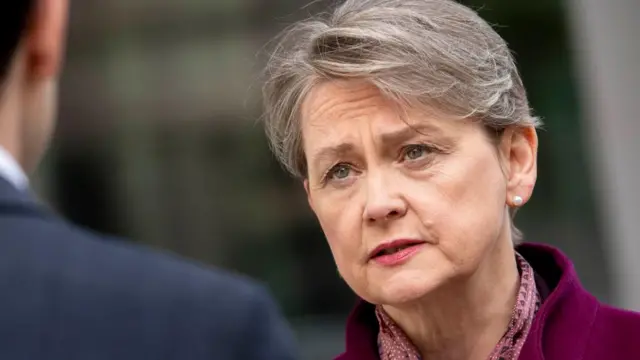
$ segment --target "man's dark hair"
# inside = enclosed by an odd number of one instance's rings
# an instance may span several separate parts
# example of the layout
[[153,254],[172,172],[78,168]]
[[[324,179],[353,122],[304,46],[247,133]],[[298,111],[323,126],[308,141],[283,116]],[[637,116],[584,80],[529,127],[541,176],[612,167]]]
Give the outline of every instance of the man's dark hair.
[[35,0],[10,0],[8,4],[0,12],[0,80],[4,79],[12,60],[17,47],[28,23],[32,8]]

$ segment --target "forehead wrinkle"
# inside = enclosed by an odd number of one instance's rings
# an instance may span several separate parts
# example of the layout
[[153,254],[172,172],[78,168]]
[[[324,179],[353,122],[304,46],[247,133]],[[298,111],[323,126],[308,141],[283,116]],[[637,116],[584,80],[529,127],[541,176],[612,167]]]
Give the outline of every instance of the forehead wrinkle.
[[347,118],[356,119],[366,115],[373,109],[380,108],[382,97],[378,90],[372,85],[366,86],[355,84],[326,83],[319,86],[310,93],[308,98],[303,104],[303,113],[308,115],[307,118],[314,122],[317,120],[326,119],[337,120]]

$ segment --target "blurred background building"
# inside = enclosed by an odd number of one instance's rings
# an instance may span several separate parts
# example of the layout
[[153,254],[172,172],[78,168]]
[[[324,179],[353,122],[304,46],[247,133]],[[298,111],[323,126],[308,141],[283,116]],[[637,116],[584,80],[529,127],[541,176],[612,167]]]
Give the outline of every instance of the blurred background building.
[[[307,206],[302,186],[285,174],[271,157],[260,124],[259,74],[263,59],[260,54],[271,37],[284,26],[330,3],[323,1],[305,7],[306,0],[85,0],[73,2],[67,66],[63,80],[60,125],[52,150],[35,179],[40,193],[52,206],[77,223],[99,231],[125,236],[141,243],[246,274],[267,282],[297,331],[307,359],[326,359],[343,349],[342,326],[355,297],[338,276],[323,235]],[[637,21],[640,3],[634,0],[548,0],[526,1],[498,0],[470,1],[509,43],[515,53],[534,108],[547,124],[540,133],[539,178],[532,202],[516,218],[528,240],[558,245],[574,260],[584,285],[603,301],[640,310],[640,271],[636,260],[640,252],[640,190],[640,144],[635,142],[640,126],[636,105],[640,99],[640,25]]]

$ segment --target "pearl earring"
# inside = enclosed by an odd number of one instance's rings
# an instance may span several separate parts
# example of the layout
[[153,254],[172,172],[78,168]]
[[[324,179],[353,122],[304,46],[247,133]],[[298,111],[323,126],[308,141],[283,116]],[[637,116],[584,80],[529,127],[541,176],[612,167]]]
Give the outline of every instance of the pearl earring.
[[513,197],[513,204],[516,206],[521,206],[523,203],[523,198],[517,195]]

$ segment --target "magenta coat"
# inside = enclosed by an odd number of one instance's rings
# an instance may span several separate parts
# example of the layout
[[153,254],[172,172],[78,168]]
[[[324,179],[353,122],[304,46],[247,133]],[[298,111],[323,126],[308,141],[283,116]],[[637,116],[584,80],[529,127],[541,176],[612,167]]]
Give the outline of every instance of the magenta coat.
[[[520,355],[519,360],[619,360],[640,359],[640,314],[611,307],[601,303],[581,286],[571,261],[560,251],[550,246],[526,243],[518,246],[517,250],[532,266],[536,273],[536,279],[543,301]],[[347,320],[346,333],[346,351],[335,360],[379,360],[377,341],[378,326],[373,305],[360,300]]]

